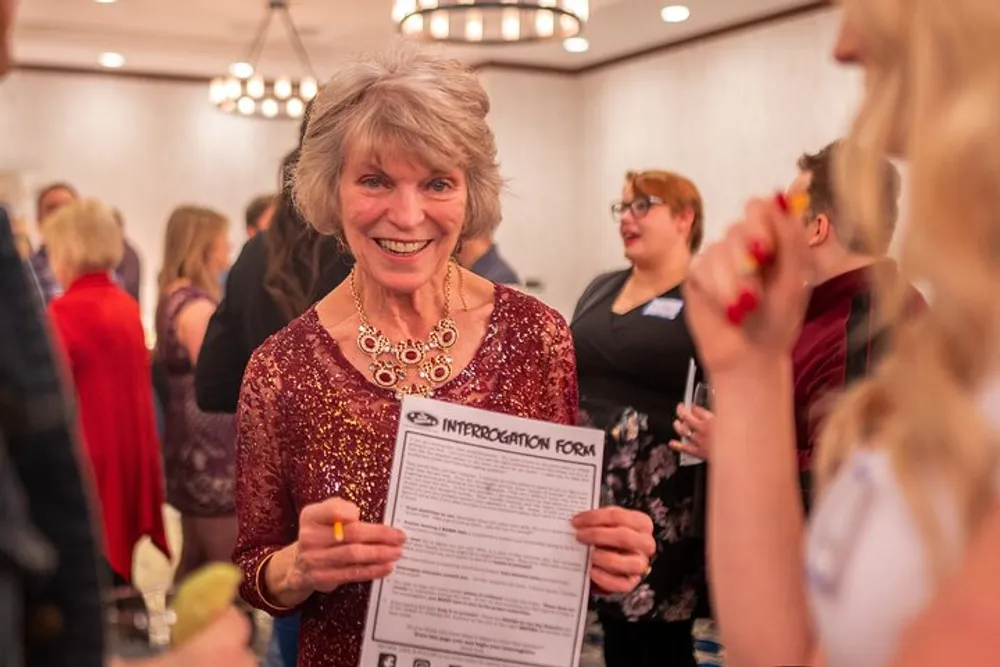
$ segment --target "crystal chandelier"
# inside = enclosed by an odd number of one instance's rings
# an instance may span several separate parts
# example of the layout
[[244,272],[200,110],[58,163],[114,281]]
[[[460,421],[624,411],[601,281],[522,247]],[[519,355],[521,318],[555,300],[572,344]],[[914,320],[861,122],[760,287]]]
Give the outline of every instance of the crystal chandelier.
[[589,0],[491,0],[394,0],[392,16],[404,35],[429,41],[486,44],[518,43],[569,38],[580,33],[589,18]]
[[[318,84],[306,51],[289,13],[286,0],[267,0],[267,10],[245,59],[229,65],[229,75],[216,77],[211,81],[209,95],[211,102],[224,112],[269,118],[299,118],[303,115],[306,104],[318,93]],[[286,76],[269,79],[257,73],[257,67],[269,27],[275,14],[281,14],[289,40],[296,53],[305,76],[297,78]]]

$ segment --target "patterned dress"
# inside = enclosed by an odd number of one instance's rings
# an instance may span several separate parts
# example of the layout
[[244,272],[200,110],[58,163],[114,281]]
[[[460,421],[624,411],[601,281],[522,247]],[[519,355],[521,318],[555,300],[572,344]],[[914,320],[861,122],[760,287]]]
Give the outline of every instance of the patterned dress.
[[156,313],[157,356],[168,376],[169,392],[163,446],[165,470],[167,482],[167,502],[183,515],[204,518],[232,516],[234,512],[235,442],[235,420],[234,415],[207,413],[198,408],[195,395],[194,368],[186,350],[177,337],[177,317],[184,306],[201,299],[211,299],[207,293],[193,286],[182,286],[162,299]]
[[[359,505],[363,522],[383,521],[400,408],[392,392],[377,387],[348,361],[340,347],[321,325],[315,310],[311,309],[257,349],[246,370],[238,415],[237,510],[239,525],[236,561],[245,574],[242,596],[254,606],[274,614],[289,613],[274,607],[261,595],[263,566],[272,554],[297,539],[299,512],[306,506],[337,495]],[[495,286],[495,305],[483,340],[467,367],[435,391],[436,399],[527,418],[570,424],[575,420],[577,401],[575,362],[568,326],[560,315],[529,296],[500,285]],[[299,667],[357,667],[371,586],[365,583],[344,586],[329,594],[314,594],[302,606]]]

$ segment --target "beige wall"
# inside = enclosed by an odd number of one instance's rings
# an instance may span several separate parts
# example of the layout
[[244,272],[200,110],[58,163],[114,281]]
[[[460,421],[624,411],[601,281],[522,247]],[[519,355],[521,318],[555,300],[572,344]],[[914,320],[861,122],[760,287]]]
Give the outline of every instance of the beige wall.
[[[838,15],[830,10],[699,43],[577,77],[487,69],[481,74],[492,99],[491,121],[498,138],[502,170],[508,182],[498,243],[522,276],[543,281],[542,298],[568,315],[583,286],[599,271],[621,265],[620,242],[607,210],[626,169],[656,167],[681,171],[696,181],[705,197],[709,240],[740,214],[745,197],[783,187],[794,174],[794,161],[803,150],[815,150],[844,131],[859,92],[859,74],[836,66],[830,56]],[[145,291],[148,314],[164,221],[171,208],[181,202],[199,202],[219,207],[234,218],[234,246],[242,241],[242,207],[253,195],[274,187],[277,163],[296,140],[296,123],[234,118],[213,110],[203,86],[100,77],[17,73],[2,86],[0,121],[7,138],[0,152],[0,168],[21,171],[29,187],[55,178],[72,180],[84,191],[122,207],[130,233],[146,258]]]

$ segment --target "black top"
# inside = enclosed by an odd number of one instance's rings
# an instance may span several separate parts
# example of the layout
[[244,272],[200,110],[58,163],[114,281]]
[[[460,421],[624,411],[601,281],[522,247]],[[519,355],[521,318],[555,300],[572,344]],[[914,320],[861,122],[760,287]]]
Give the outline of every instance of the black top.
[[607,431],[604,502],[644,511],[653,519],[658,550],[647,578],[628,596],[597,597],[595,603],[601,615],[636,621],[682,621],[704,613],[707,602],[704,587],[704,544],[695,528],[695,488],[697,473],[704,473],[704,466],[679,466],[679,455],[667,445],[676,435],[672,426],[677,404],[683,402],[690,360],[696,355],[694,345],[685,321],[680,287],[676,287],[624,314],[615,314],[611,307],[629,276],[628,271],[605,275],[594,281],[580,300],[571,325],[577,357],[581,407],[585,421]]
[[[265,231],[255,236],[246,243],[228,275],[224,297],[211,319],[199,354],[195,380],[198,407],[207,412],[235,413],[244,371],[253,352],[269,337],[286,326],[289,322],[264,286],[267,271],[268,251]],[[312,300],[316,301],[339,285],[348,275],[353,263],[347,255],[337,252],[323,259],[323,271]]]

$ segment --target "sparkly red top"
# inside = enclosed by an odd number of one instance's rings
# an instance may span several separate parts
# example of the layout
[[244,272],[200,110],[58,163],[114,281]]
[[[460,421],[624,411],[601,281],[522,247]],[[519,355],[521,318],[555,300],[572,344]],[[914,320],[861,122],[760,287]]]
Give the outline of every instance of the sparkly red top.
[[[278,616],[290,612],[273,607],[263,596],[262,566],[270,555],[297,539],[298,515],[304,507],[338,495],[359,505],[363,522],[383,521],[400,405],[391,391],[381,389],[348,362],[340,348],[321,325],[313,308],[266,341],[253,355],[244,376],[237,421],[236,508],[240,527],[234,560],[244,573],[243,598],[254,606]],[[532,297],[500,285],[495,288],[495,306],[482,341],[469,366],[436,390],[433,398],[522,417],[567,424],[575,423],[578,400],[575,361],[570,332],[562,316]],[[315,594],[303,604],[298,667],[357,667],[371,584],[343,586],[330,594]]]

